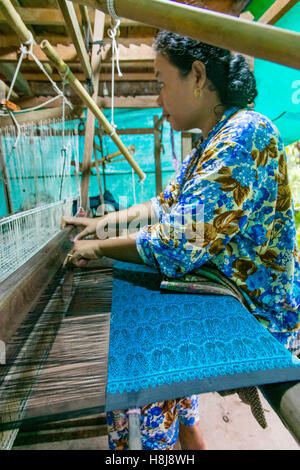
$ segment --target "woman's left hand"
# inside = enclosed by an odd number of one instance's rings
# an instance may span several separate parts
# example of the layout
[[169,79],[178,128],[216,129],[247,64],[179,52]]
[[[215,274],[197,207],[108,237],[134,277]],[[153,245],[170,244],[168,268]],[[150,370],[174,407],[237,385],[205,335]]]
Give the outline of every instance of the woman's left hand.
[[79,240],[74,243],[74,247],[68,255],[70,263],[77,267],[81,267],[86,266],[89,260],[92,260],[100,258],[103,256],[100,244],[101,244],[101,240]]

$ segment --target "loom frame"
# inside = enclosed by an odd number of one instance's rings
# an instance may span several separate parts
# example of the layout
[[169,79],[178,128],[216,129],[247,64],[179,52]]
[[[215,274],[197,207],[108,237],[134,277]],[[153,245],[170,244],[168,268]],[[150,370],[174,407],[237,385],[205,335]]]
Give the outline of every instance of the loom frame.
[[[7,342],[19,325],[60,268],[65,257],[70,249],[71,243],[69,239],[73,230],[73,227],[67,227],[33,257],[7,279],[0,284],[0,334]],[[279,417],[288,430],[298,443],[300,443],[300,382],[288,382],[284,383],[272,384],[264,385],[259,387],[266,399]],[[61,419],[55,418],[55,422],[65,421],[67,418],[66,414],[62,414]],[[68,420],[72,418],[72,411],[68,413]],[[16,430],[12,428],[11,432],[15,434],[14,439],[16,436]],[[95,410],[97,415],[101,410]]]

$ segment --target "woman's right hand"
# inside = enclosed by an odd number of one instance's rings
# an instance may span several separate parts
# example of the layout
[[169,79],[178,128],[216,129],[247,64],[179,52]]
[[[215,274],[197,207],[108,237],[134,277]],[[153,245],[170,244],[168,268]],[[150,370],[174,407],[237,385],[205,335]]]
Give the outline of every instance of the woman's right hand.
[[90,235],[94,235],[96,232],[97,227],[100,221],[100,218],[77,217],[67,216],[63,216],[61,220],[61,227],[62,231],[67,225],[73,225],[77,227],[79,227],[83,229],[80,233],[77,234],[74,240],[75,241],[77,241],[86,237]]

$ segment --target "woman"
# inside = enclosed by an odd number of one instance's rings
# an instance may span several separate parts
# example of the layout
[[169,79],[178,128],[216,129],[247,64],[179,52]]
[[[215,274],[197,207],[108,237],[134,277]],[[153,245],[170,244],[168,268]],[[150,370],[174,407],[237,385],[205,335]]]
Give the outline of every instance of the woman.
[[[73,251],[73,265],[79,266],[94,258],[105,256],[129,262],[149,264],[169,278],[178,278],[210,262],[239,288],[256,318],[286,347],[291,347],[300,325],[300,269],[293,208],[288,182],[284,145],[278,131],[269,119],[249,108],[257,94],[254,77],[243,56],[162,30],[158,35],[154,45],[156,52],[155,68],[160,87],[158,105],[163,108],[165,116],[175,130],[180,131],[196,128],[202,129],[203,139],[185,159],[177,176],[157,198],[125,211],[108,215],[99,220],[65,218],[64,223],[84,224],[85,230],[77,237]],[[197,419],[197,396],[180,400],[150,405],[142,410],[141,424],[144,431],[144,448],[173,448],[178,431],[178,415],[182,416],[181,439],[183,447],[193,449],[206,448]],[[97,221],[99,231],[114,218],[118,225],[132,221],[138,210],[145,226],[135,234],[99,240],[78,241],[89,233],[95,233]],[[112,448],[124,448],[125,414],[109,415]],[[158,221],[147,225],[155,216]]]

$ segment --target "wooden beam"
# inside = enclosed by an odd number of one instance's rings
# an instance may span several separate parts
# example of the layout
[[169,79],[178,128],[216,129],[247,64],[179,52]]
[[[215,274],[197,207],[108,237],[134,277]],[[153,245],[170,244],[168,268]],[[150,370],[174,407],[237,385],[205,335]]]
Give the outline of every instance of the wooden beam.
[[[26,8],[22,7],[16,7],[17,12],[18,12],[25,24],[40,26],[65,26],[65,21],[64,16],[60,10],[56,8],[34,8],[30,7]],[[144,23],[124,18],[126,19],[122,19],[122,27],[134,27],[139,26],[148,27],[147,23]],[[5,24],[6,20],[3,14],[0,11],[0,24]],[[110,27],[110,18],[108,17],[105,22],[105,27]]]
[[[30,86],[28,82],[21,73],[22,72],[19,72],[15,83],[15,88],[17,88],[23,95],[28,96],[33,96]],[[15,66],[11,63],[0,63],[0,73],[10,82],[11,82],[14,76],[15,72]]]
[[[131,96],[125,97],[121,96],[119,97],[115,97],[114,102],[116,108],[158,108],[157,99],[158,98],[156,95],[150,96],[137,96],[133,97]],[[111,98],[107,98],[99,97],[98,102],[99,107],[103,108],[103,109],[107,108],[111,108]]]
[[[138,0],[114,0],[114,7],[117,15],[121,18],[125,17],[138,21],[147,21],[148,25],[169,30],[213,45],[242,53],[300,70],[300,34],[295,32],[260,23],[247,21],[228,15],[167,0]],[[107,0],[71,0],[77,3],[93,7],[108,13]]]
[[[134,45],[139,46],[144,44],[150,46],[153,44],[154,35],[149,33],[149,36],[125,37],[118,37],[118,44],[127,47]],[[73,44],[72,39],[67,35],[58,34],[52,33],[47,33],[47,38],[53,46],[57,46],[58,44],[67,46]],[[20,42],[16,35],[8,34],[9,35],[0,34],[0,40],[1,48],[8,48],[15,47],[19,46]],[[36,42],[39,44],[44,38],[45,36],[35,35]],[[108,42],[108,39],[104,39],[104,44]]]
[[[158,108],[157,101],[157,96],[153,95],[145,96],[142,95],[133,97],[131,96],[117,96],[114,100],[115,108]],[[37,96],[32,98],[24,98],[16,100],[16,102],[22,109],[31,108],[40,105],[50,99],[53,96]],[[98,97],[97,103],[100,108],[111,108],[111,99],[109,98]],[[61,106],[62,98],[46,105],[44,109],[55,108],[53,107]],[[72,98],[72,104],[76,100]],[[153,131],[151,128],[151,134]],[[120,129],[118,132],[122,131]]]
[[[21,17],[25,24],[34,25],[41,25],[65,26],[65,21],[63,15],[59,9],[51,8],[29,8],[17,7],[16,9]],[[0,24],[5,24],[6,20],[5,16],[0,12]]]
[[[15,48],[19,46],[20,42],[16,35],[8,34],[9,35],[0,34],[0,43],[2,48]],[[50,34],[47,33],[47,37],[52,44],[56,46],[57,44],[68,45],[72,44],[72,40],[70,37],[66,35]],[[43,36],[35,35],[35,39],[37,43],[40,43],[44,38]]]
[[273,25],[278,21],[293,7],[297,4],[299,0],[276,0],[271,6],[262,16],[258,21],[258,22],[266,24]]
[[87,79],[92,80],[92,70],[88,54],[86,49],[85,44],[77,18],[73,3],[67,0],[57,0],[59,6],[62,12],[66,22],[67,29],[70,35],[73,40],[74,45],[84,73]]
[[[115,77],[115,82],[138,81],[156,81],[155,74],[150,72],[148,73],[124,73],[122,77],[119,77],[117,74]],[[44,74],[40,73],[24,72],[23,75],[24,78],[29,81],[38,81],[42,82],[45,81],[49,81],[47,77]],[[101,75],[101,81],[111,81],[111,73],[105,73]],[[54,73],[51,77],[57,82],[61,82],[63,79],[60,74]],[[78,80],[84,82],[85,80],[85,75],[82,73],[75,73],[74,74]],[[2,73],[2,65],[10,65],[14,68],[13,64],[0,64],[0,73]]]
[[[86,123],[86,128],[83,159],[82,166],[81,195],[82,204],[84,209],[87,210],[88,202],[89,184],[92,154],[94,149],[95,117],[94,113],[88,108]],[[92,98],[95,103],[97,100],[99,87],[99,83],[101,60],[101,54],[98,54],[98,48],[95,43],[92,48],[92,56],[91,60],[94,79],[94,90]],[[94,41],[98,41],[103,39],[105,19],[105,15],[101,12],[97,10],[95,14],[94,32],[93,33]]]
[[[61,106],[56,108],[52,108],[27,112],[25,113],[13,114],[20,125],[27,122],[33,122],[37,123],[40,121],[51,119],[58,119],[62,117],[62,110]],[[83,116],[83,108],[80,106],[75,106],[72,111],[69,107],[66,107],[65,114],[65,120],[70,120],[77,119]],[[0,128],[8,126],[13,124],[11,117],[6,117],[0,116]]]
[[13,211],[13,206],[11,197],[10,192],[10,187],[8,175],[6,167],[6,164],[2,150],[2,146],[0,144],[0,169],[3,185],[5,201],[7,213],[7,215],[11,214]]
[[82,27],[83,27],[88,31],[89,39],[90,42],[93,42],[93,32],[91,27],[91,23],[89,17],[88,9],[86,6],[80,5],[79,4],[79,8],[82,20]]
[[[120,62],[120,66],[128,68],[129,67],[133,68],[135,66],[140,68],[142,66],[145,68],[154,68],[154,56],[153,58],[146,55],[135,56],[131,53],[130,57],[122,56],[122,53],[119,58]],[[64,62],[71,63],[69,62],[77,63],[77,51],[73,45],[66,46],[58,45],[54,49]],[[15,50],[10,50],[13,48],[4,48],[0,47],[0,62],[17,62],[19,57],[19,53]],[[37,46],[33,46],[33,52],[36,57],[42,62],[46,62],[48,60],[45,54],[40,50],[39,46],[35,45]],[[111,68],[112,63],[110,58],[106,54],[102,54],[102,66]],[[21,64],[25,64],[29,62],[35,63],[32,57],[26,56]],[[105,52],[108,50],[106,48]]]

